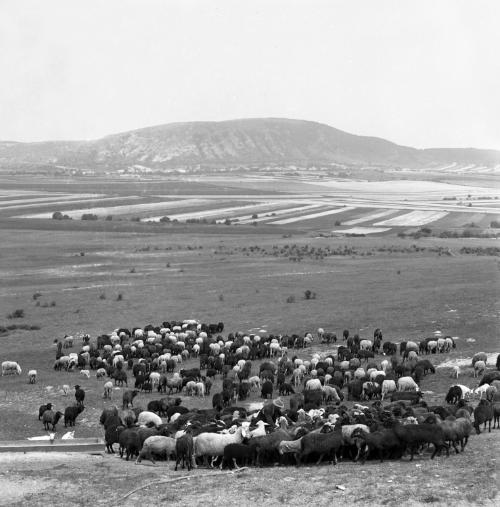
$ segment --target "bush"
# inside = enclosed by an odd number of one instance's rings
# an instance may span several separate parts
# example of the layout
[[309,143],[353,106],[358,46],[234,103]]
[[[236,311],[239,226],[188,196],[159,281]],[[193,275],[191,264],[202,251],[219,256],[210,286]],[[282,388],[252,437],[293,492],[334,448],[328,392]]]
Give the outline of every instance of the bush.
[[24,310],[22,309],[16,309],[15,311],[10,314],[7,315],[8,320],[9,319],[24,318]]
[[117,296],[117,300],[116,298],[117,301],[121,301],[123,300],[123,296],[120,292]]
[[82,214],[81,219],[82,220],[98,220],[98,216],[96,214],[88,213],[84,213],[86,214]]
[[304,296],[306,300],[307,300],[311,299],[312,293],[310,290],[307,290],[304,292]]
[[500,222],[495,220],[491,222],[490,223],[490,227],[493,228],[500,228]]
[[101,293],[99,297],[100,300],[105,300],[106,298],[106,297],[105,293]]
[[251,218],[253,219],[257,219],[258,218],[258,214],[254,213],[255,214],[252,214]]
[[161,217],[159,221],[162,223],[170,222],[170,218],[168,216],[164,216],[162,217]]
[[37,300],[38,298],[42,296],[43,295],[39,292],[37,292],[33,294],[33,300]]
[[111,221],[113,220],[113,216],[111,215],[107,215],[105,219],[107,221]]
[[56,306],[56,302],[54,301],[53,300],[50,304],[51,307],[55,307]]
[[63,219],[63,215],[62,212],[58,211],[57,211],[53,213],[52,218],[52,219],[57,220],[61,220]]
[[130,269],[129,272],[130,273],[135,273],[136,271],[134,267]]
[[224,222],[225,225],[231,225],[231,220],[228,218],[226,218]]
[[295,303],[295,296],[291,295],[292,296],[288,296],[286,300],[287,303]]
[[220,302],[223,302],[224,300],[224,295],[222,294],[220,294],[218,298]]
[[342,224],[340,220],[336,220],[334,224],[336,226],[341,226]]

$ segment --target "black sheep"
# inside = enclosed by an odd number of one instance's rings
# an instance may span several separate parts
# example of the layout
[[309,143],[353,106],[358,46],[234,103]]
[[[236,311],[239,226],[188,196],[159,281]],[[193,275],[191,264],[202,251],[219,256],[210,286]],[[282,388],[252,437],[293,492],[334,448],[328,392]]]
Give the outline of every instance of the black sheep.
[[238,443],[233,443],[225,446],[223,458],[221,462],[220,469],[223,470],[225,462],[231,468],[231,461],[234,468],[239,468],[237,464],[237,460],[240,460],[240,464],[249,464],[253,462],[255,458],[256,447]]
[[123,408],[124,410],[128,408],[130,404],[133,408],[133,401],[135,397],[139,393],[136,389],[132,391],[125,391],[123,394],[122,398],[123,404]]
[[390,457],[395,454],[399,459],[401,456],[401,442],[392,429],[386,429],[370,433],[365,433],[362,429],[358,429],[353,432],[351,439],[355,442],[358,449],[358,454],[355,459],[356,462],[361,456],[361,461],[363,464],[370,453],[377,452],[380,462],[383,462],[384,457]]
[[182,467],[184,470],[186,462],[187,464],[188,471],[190,471],[192,467],[193,451],[193,437],[191,433],[191,429],[189,425],[185,430],[185,434],[180,437],[176,440],[176,460],[175,471],[177,471],[178,465],[182,459]]
[[459,402],[459,401],[462,397],[462,391],[460,387],[458,386],[451,386],[447,394],[445,399],[446,403],[451,404],[455,404]]
[[49,426],[51,425],[52,427],[52,431],[55,431],[55,427],[62,416],[62,412],[58,411],[54,413],[51,409],[47,409],[49,410],[45,410],[42,416],[42,421],[44,425],[44,430],[49,430]]
[[262,385],[261,392],[261,397],[265,399],[269,398],[268,397],[272,398],[273,388],[273,384],[270,380],[266,380]]
[[42,418],[43,414],[46,410],[51,410],[52,408],[52,404],[50,403],[46,403],[48,404],[42,405],[39,408],[39,414],[38,418],[39,420]]
[[64,414],[64,423],[65,427],[70,426],[75,426],[76,417],[84,410],[84,406],[82,405],[76,405],[78,406],[74,406],[66,407]]
[[120,457],[123,458],[124,451],[126,454],[126,460],[128,461],[130,457],[134,457],[139,455],[140,447],[140,440],[137,428],[126,428],[120,432],[118,438]]
[[489,432],[491,432],[491,423],[494,417],[494,413],[493,406],[490,401],[484,400],[480,400],[479,405],[475,408],[474,413],[474,428],[476,429],[476,433],[479,434],[481,433],[480,429],[480,425],[484,423],[484,429],[486,429],[486,423],[490,424],[489,425]]
[[319,455],[317,463],[318,465],[322,460],[326,453],[331,456],[335,465],[337,464],[337,453],[343,445],[342,428],[339,420],[332,431],[316,433],[309,433],[303,436],[301,440],[301,453],[296,458],[299,465],[303,458],[313,453]]
[[83,402],[85,398],[85,391],[78,385],[76,385],[75,388],[75,398],[78,405],[83,405]]
[[445,441],[445,436],[442,428],[435,424],[414,424],[402,425],[399,423],[394,424],[394,432],[401,442],[403,446],[409,448],[411,456],[409,461],[412,461],[416,450],[422,445],[432,443],[435,447],[430,459],[434,459],[435,455],[443,448],[445,448],[447,452],[447,456],[449,456],[449,447]]

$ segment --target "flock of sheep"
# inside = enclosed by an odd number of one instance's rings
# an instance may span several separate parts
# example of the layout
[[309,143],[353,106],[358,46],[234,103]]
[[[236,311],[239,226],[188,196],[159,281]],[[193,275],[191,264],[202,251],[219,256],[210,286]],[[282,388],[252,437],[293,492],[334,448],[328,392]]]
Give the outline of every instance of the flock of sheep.
[[[363,340],[345,330],[336,352],[314,353],[307,359],[297,358],[296,351],[319,341],[325,350],[337,341],[336,335],[319,329],[315,335],[267,336],[233,333],[222,337],[223,323],[205,325],[190,320],[128,330],[121,328],[108,335],[100,335],[95,342],[84,336],[80,353],[65,353],[74,346],[71,336],[58,343],[54,369],[76,370],[88,378],[94,371],[96,378],[104,380],[103,398],[111,399],[114,386],[124,386],[121,411],[116,407],[106,408],[101,416],[107,451],[113,453],[113,444],[119,444],[120,456],[138,461],[177,457],[176,466],[196,466],[202,462],[232,466],[245,464],[300,463],[313,459],[318,463],[326,458],[335,464],[340,457],[364,460],[370,457],[399,459],[409,452],[411,458],[432,444],[432,457],[453,446],[456,452],[463,451],[473,428],[480,434],[480,425],[500,426],[500,354],[495,369],[487,370],[487,357],[483,353],[475,354],[472,363],[474,374],[482,377],[476,390],[457,384],[451,387],[442,405],[429,405],[420,386],[425,376],[437,372],[429,358],[432,354],[450,351],[456,344],[450,336],[397,344],[383,341],[380,329],[375,330],[373,340]],[[84,390],[75,386],[76,405],[66,408],[65,413],[53,412],[51,404],[40,406],[39,417],[47,430],[54,429],[64,415],[65,426],[72,425],[83,408]],[[212,395],[212,409],[189,408],[183,404],[182,394],[190,400],[207,396],[219,379],[223,386]],[[155,391],[163,396],[150,401],[146,409],[132,406],[139,392],[150,393]],[[16,362],[3,362],[1,375],[23,371]],[[252,409],[246,400],[258,392],[264,402]],[[182,368],[184,360],[199,360],[199,367]],[[30,371],[29,382],[36,382],[36,372]],[[287,409],[282,399],[289,396]],[[457,377],[458,371],[452,368],[452,375]],[[476,407],[470,402],[479,399]]]

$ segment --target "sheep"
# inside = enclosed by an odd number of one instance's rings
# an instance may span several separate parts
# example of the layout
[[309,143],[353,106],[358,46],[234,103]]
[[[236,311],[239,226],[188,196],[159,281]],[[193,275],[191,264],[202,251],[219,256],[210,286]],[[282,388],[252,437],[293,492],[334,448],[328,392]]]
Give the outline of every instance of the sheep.
[[139,394],[139,391],[135,390],[131,391],[126,391],[124,392],[122,397],[123,405],[123,410],[126,410],[129,406],[129,405],[133,407],[133,401],[135,397]]
[[65,427],[70,426],[75,426],[75,421],[77,416],[84,410],[84,406],[80,404],[75,406],[66,407],[64,414],[64,423]]
[[247,434],[243,426],[239,426],[233,433],[223,434],[205,432],[198,435],[194,440],[194,457],[209,456],[213,458],[210,466],[212,467],[216,456],[223,456],[225,446],[231,443],[241,443],[244,438],[246,438]]
[[104,385],[103,399],[104,398],[111,399],[112,392],[113,388],[113,384],[111,381],[107,381]]
[[456,365],[454,367],[453,365],[450,375],[451,378],[455,378],[458,379],[461,372],[460,367],[461,366]]
[[49,402],[49,403],[42,405],[39,408],[39,413],[38,420],[40,420],[46,410],[51,410],[52,408],[52,403]]
[[472,398],[474,393],[472,389],[471,389],[466,386],[457,384],[456,386],[460,388],[462,392],[462,393],[461,399],[468,399]]
[[473,390],[473,395],[479,399],[485,398],[486,396],[487,391],[490,387],[490,385],[488,384],[483,384],[483,385]]
[[381,399],[384,400],[385,396],[390,393],[396,392],[397,388],[396,387],[396,382],[393,380],[384,380],[382,384],[382,386]]
[[486,366],[487,362],[487,354],[483,352],[479,352],[475,354],[474,355],[472,359],[472,367],[475,367],[475,363],[479,361],[483,361],[485,364]]
[[14,361],[3,361],[1,367],[2,365],[2,376],[6,375],[13,374],[21,375],[22,371],[22,370],[18,363]]
[[400,377],[397,384],[398,386],[398,391],[419,391],[419,388],[417,384],[413,379],[412,377]]
[[278,453],[282,456],[285,454],[293,454],[295,458],[296,462],[297,462],[298,455],[301,451],[302,447],[302,442],[301,444],[302,437],[295,440],[284,440],[278,443]]
[[397,437],[401,440],[402,444],[410,448],[410,461],[413,461],[414,454],[420,445],[431,443],[434,445],[434,450],[431,456],[433,460],[435,456],[443,448],[445,448],[449,457],[449,447],[445,441],[445,436],[442,428],[435,424],[411,424],[403,425],[398,422],[394,426],[394,431]]
[[401,442],[392,429],[385,429],[371,433],[367,433],[361,429],[357,428],[353,433],[351,437],[358,449],[358,453],[354,461],[358,461],[360,457],[363,465],[370,453],[376,451],[382,464],[385,453],[388,457],[395,453],[399,457],[401,457]]
[[79,385],[75,385],[75,398],[78,405],[83,405],[83,403],[85,396],[85,392]]
[[176,439],[176,445],[175,449],[176,455],[176,460],[175,471],[177,471],[178,465],[182,458],[182,468],[185,468],[185,463],[187,463],[188,472],[192,469],[193,453],[194,444],[193,437],[191,433],[190,427],[188,426],[185,434]]
[[140,447],[140,440],[137,428],[125,428],[119,433],[118,440],[119,446],[120,458],[123,458],[124,451],[126,451],[126,460],[128,461],[131,457],[139,455]]
[[318,379],[312,378],[307,381],[304,389],[307,391],[313,391],[317,390],[321,391],[322,389],[321,381]]
[[86,377],[88,380],[90,377],[90,371],[86,369],[84,369],[80,371],[80,375]]
[[155,464],[154,455],[164,458],[168,461],[171,455],[176,455],[176,441],[174,438],[160,435],[155,435],[147,438],[144,442],[136,461],[136,463],[140,463],[144,458]]
[[460,441],[462,451],[463,451],[467,442],[472,429],[472,424],[470,419],[462,418],[451,420],[447,419],[437,424],[443,429],[445,441],[451,442],[457,454],[459,454],[459,451],[456,445]]
[[391,402],[403,400],[409,401],[412,404],[417,404],[420,400],[424,394],[420,391],[409,391],[407,392],[393,392],[391,395]]
[[28,370],[28,383],[31,384],[35,384],[37,380],[37,370],[32,369],[34,370]]
[[485,361],[481,360],[477,360],[473,365],[474,369],[473,375],[475,378],[483,374],[486,368],[486,364]]
[[96,372],[96,377],[98,380],[105,377],[106,375],[107,374],[105,369],[103,368],[98,368]]
[[255,454],[255,447],[239,443],[232,443],[225,446],[222,460],[220,466],[220,470],[222,470],[224,466],[224,463],[230,464],[232,460],[234,467],[238,470],[237,459],[243,460],[247,464],[253,461]]
[[300,455],[297,455],[297,464],[300,464],[304,457],[305,457],[312,453],[319,454],[319,457],[316,463],[318,465],[320,464],[325,454],[331,454],[333,457],[333,464],[337,465],[337,453],[344,443],[340,421],[338,421],[333,430],[326,433],[309,433],[303,436],[301,440],[301,450]]
[[340,403],[341,400],[337,391],[334,387],[326,385],[322,387],[323,393],[323,397],[326,402],[333,401]]
[[54,431],[57,424],[60,419],[63,415],[61,411],[54,412],[50,409],[48,409],[43,412],[42,419],[42,420],[44,427],[44,429],[48,431],[49,430],[49,426],[52,426],[52,431]]
[[146,411],[142,411],[138,416],[137,423],[141,426],[145,426],[153,424],[153,425],[157,427],[161,425],[163,422],[160,416],[159,416],[153,412]]
[[477,406],[474,411],[474,427],[478,436],[481,432],[480,429],[480,425],[484,423],[484,429],[486,429],[486,423],[488,423],[489,432],[491,432],[491,422],[494,416],[493,405],[489,401],[485,400],[481,400]]
[[500,403],[498,402],[497,402],[493,404],[493,413],[494,421],[493,428],[494,430],[496,425],[499,430],[500,428]]
[[280,441],[289,440],[293,438],[293,435],[284,429],[280,427],[281,428],[273,432],[264,436],[258,437],[251,440],[250,445],[255,448],[255,464],[259,467],[262,454],[266,453],[270,453],[277,452]]

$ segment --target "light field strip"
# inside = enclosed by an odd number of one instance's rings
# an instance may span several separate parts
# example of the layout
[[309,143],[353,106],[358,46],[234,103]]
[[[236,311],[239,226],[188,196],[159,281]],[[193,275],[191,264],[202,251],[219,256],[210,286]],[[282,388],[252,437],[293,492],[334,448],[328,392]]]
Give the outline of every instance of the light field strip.
[[271,212],[274,216],[265,216],[254,219],[250,216],[247,215],[243,217],[235,217],[239,219],[239,223],[242,224],[256,222],[260,222],[269,220],[273,220],[275,216],[283,215],[315,209],[327,206],[324,204],[310,204],[308,205],[299,207],[280,209]]
[[438,220],[448,215],[448,212],[420,211],[412,211],[414,212],[407,213],[384,221],[378,222],[373,225],[378,226],[417,226],[424,225],[431,222]]
[[330,215],[350,211],[351,211],[357,208],[353,207],[343,207],[341,208],[333,209],[307,215],[298,216],[284,219],[275,221],[269,222],[270,224],[279,225],[283,225],[300,221],[308,220],[316,218]]
[[[200,204],[206,204],[206,201],[198,199],[163,202],[146,203],[121,205],[105,207],[85,208],[76,210],[64,211],[58,210],[72,218],[78,218],[83,214],[95,214],[99,216],[114,215],[112,214],[121,215],[142,212],[146,212],[159,209],[176,209],[183,207]],[[21,218],[52,218],[52,212],[47,213],[42,213],[31,215],[25,215]],[[125,200],[142,198],[138,196],[129,196],[122,198]],[[62,206],[69,203],[54,203]],[[107,198],[116,200],[118,198]]]
[[365,215],[362,217],[344,222],[343,225],[349,226],[354,225],[361,223],[375,220],[395,213],[397,212],[397,210],[391,209],[390,210],[386,210],[381,212],[370,214]]

